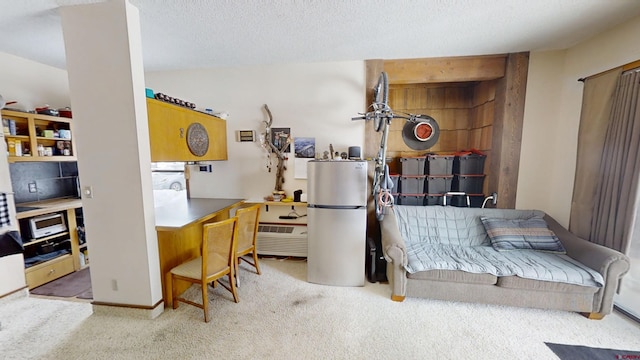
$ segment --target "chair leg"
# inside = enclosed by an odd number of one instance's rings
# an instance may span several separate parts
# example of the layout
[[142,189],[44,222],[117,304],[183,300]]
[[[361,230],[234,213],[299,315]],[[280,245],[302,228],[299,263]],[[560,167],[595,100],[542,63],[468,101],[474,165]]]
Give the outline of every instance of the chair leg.
[[173,288],[172,284],[173,280],[172,274],[170,272],[166,274],[165,285],[166,283],[166,289],[167,299],[165,299],[167,303],[167,306],[172,306],[173,304]]
[[175,278],[172,273],[170,276],[171,280],[169,283],[170,288],[169,292],[171,297],[169,301],[172,305],[173,309],[177,309],[179,305],[177,290],[177,289],[174,283],[175,279]]
[[235,260],[235,268],[234,275],[236,286],[236,287],[240,287],[239,271],[239,265],[241,261],[241,257],[237,256]]
[[203,307],[205,322],[209,323],[209,314],[208,293],[208,288],[207,283],[203,281],[201,284],[202,294]]
[[229,273],[229,281],[231,289],[232,294],[235,302],[238,303],[239,301],[237,293],[236,285],[234,280],[235,276],[235,271],[231,270],[233,271]]
[[256,270],[258,275],[261,275],[261,271],[259,266],[258,257],[257,251],[254,249],[253,253],[253,257]]

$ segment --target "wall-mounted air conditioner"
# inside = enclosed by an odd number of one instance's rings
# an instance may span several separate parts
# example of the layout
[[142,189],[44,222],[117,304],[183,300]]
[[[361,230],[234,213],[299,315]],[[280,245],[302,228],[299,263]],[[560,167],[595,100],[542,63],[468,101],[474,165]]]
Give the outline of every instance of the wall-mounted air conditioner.
[[290,256],[301,257],[307,257],[307,225],[286,225],[280,224],[260,223],[258,228],[257,243],[257,254],[264,255]]

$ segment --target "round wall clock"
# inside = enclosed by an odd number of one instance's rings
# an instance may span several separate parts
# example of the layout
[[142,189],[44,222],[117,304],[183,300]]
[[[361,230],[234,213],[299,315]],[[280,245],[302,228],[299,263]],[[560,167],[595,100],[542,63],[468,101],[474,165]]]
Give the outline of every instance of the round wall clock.
[[207,131],[205,127],[201,124],[196,122],[189,125],[187,129],[187,144],[192,154],[199,157],[203,156],[207,153],[209,145],[209,139]]

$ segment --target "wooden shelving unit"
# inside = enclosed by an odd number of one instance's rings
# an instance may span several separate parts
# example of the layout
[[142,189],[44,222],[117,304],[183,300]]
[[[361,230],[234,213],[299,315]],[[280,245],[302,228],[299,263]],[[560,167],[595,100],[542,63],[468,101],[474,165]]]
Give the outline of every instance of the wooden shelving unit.
[[[71,130],[71,123],[72,119],[68,118],[24,112],[8,110],[1,110],[2,119],[13,120],[16,126],[16,135],[4,134],[10,154],[8,158],[8,162],[33,162],[62,161],[77,161],[73,132],[70,139],[45,136],[45,130],[50,130],[52,134],[56,131],[63,130]],[[38,151],[38,145],[52,148],[52,156],[39,156]],[[11,153],[17,142],[20,142],[23,155],[17,156]],[[58,144],[69,149],[69,155],[58,154],[63,150],[58,148]]]

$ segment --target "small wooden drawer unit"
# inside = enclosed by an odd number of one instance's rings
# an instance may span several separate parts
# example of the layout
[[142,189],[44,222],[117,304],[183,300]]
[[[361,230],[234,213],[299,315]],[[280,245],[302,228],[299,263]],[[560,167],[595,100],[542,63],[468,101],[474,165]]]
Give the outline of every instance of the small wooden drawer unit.
[[70,255],[64,255],[50,261],[30,267],[25,270],[26,281],[29,289],[32,289],[46,283],[71,273],[75,271],[74,266],[73,257]]

